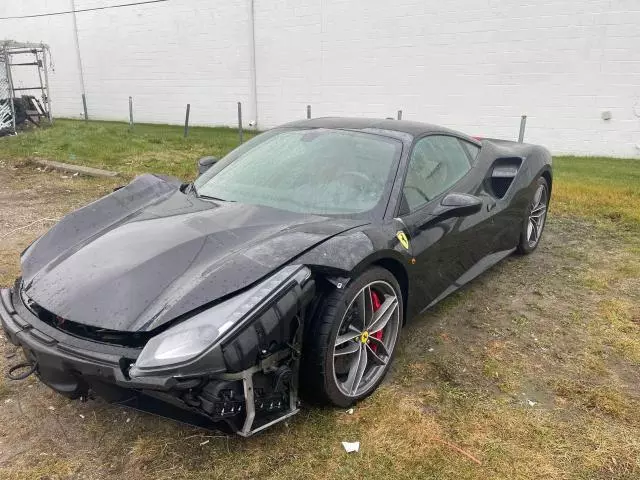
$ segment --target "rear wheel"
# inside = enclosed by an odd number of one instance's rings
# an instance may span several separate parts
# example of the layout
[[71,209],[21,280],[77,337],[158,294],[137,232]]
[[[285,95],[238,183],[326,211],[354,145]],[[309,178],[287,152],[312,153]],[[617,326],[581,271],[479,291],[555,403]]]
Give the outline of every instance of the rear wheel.
[[549,191],[548,184],[545,178],[539,177],[536,183],[536,189],[532,199],[527,209],[522,231],[517,249],[519,253],[526,254],[531,253],[539,244],[545,224],[549,199]]
[[324,307],[319,316],[314,319],[306,340],[304,369],[301,373],[301,379],[311,400],[346,407],[371,394],[384,378],[391,362],[401,326],[403,304],[399,286],[394,276],[388,271],[378,266],[368,270],[349,284],[346,289],[333,291],[324,302]]

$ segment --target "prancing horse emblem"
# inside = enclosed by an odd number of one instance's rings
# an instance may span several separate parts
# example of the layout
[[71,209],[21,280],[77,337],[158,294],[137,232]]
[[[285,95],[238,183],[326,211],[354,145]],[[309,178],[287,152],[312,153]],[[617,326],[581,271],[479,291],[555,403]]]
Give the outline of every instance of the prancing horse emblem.
[[406,235],[403,231],[398,231],[396,235],[401,245],[407,250],[409,250],[409,243],[408,239]]

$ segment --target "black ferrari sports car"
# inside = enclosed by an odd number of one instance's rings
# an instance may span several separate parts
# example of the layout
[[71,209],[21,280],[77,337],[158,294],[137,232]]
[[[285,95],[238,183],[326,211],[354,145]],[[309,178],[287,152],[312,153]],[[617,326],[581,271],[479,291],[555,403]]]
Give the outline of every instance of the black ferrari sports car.
[[287,124],[258,135],[219,160],[207,156],[198,161],[199,177],[188,185],[174,178],[148,174],[67,216],[25,250],[21,256],[22,275],[11,289],[1,289],[0,315],[6,336],[23,349],[25,361],[8,372],[15,379],[33,372],[52,389],[73,398],[97,397],[207,427],[224,428],[247,436],[299,412],[299,394],[307,401],[345,407],[373,393],[388,371],[403,325],[511,253],[531,253],[540,242],[552,188],[551,155],[542,147],[514,142],[474,138],[437,126],[407,121],[337,118],[321,118]]

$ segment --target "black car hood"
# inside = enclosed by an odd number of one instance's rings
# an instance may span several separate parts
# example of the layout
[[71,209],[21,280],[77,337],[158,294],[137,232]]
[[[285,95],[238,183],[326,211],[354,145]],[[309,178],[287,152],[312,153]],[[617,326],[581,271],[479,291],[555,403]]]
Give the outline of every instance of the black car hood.
[[68,215],[24,252],[22,259],[24,294],[41,307],[66,320],[101,328],[124,331],[151,330],[191,310],[230,294],[255,282],[302,253],[331,237],[367,222],[288,212],[267,207],[235,203],[207,201],[181,192],[179,181],[145,174],[127,186]]

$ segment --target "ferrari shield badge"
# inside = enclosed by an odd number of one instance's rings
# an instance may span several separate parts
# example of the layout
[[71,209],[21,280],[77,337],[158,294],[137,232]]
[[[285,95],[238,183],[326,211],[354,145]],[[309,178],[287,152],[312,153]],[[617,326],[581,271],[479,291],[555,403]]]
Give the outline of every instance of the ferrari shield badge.
[[396,235],[400,243],[405,249],[409,250],[409,241],[406,235],[403,231],[398,231]]

